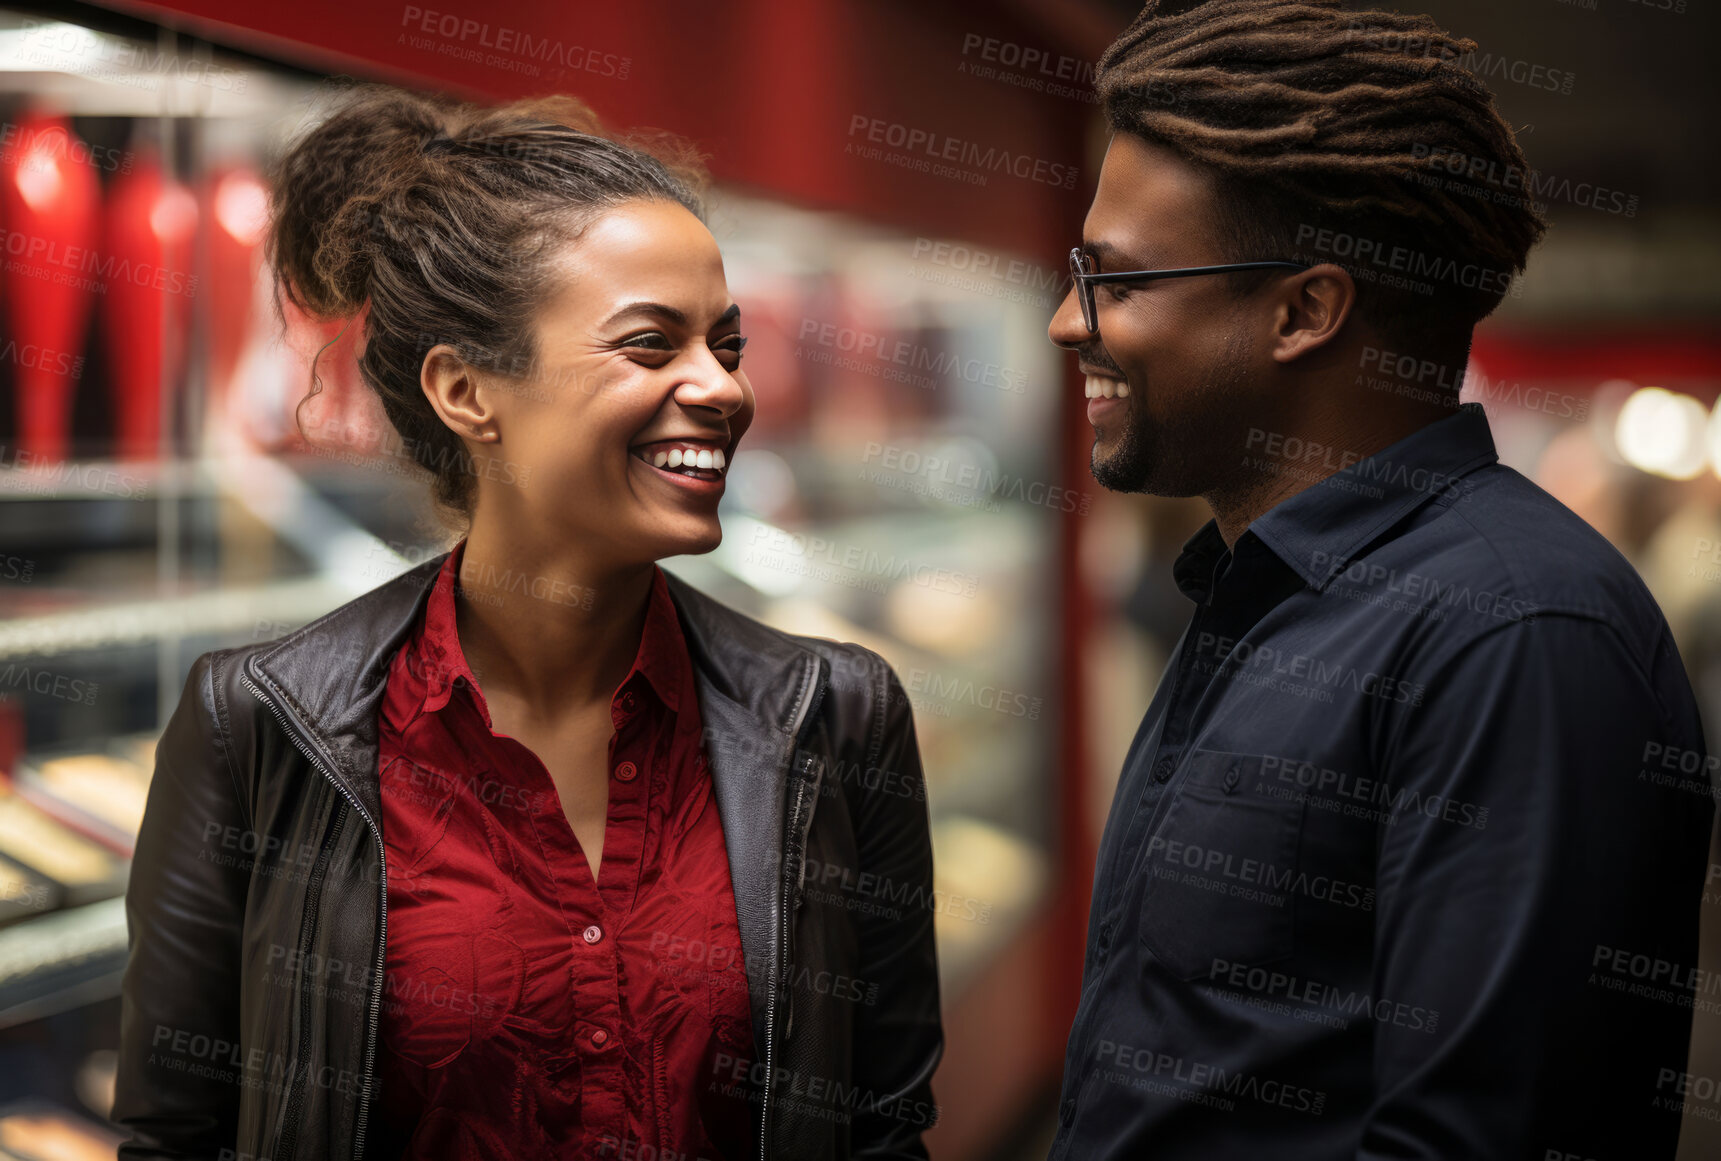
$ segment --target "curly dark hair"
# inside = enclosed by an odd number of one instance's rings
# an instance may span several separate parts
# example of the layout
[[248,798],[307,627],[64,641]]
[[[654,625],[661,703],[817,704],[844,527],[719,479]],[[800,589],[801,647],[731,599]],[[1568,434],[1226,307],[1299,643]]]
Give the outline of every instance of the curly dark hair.
[[[421,367],[430,347],[446,342],[473,366],[515,376],[537,364],[531,327],[536,307],[548,289],[546,258],[605,209],[638,198],[678,202],[703,220],[705,176],[695,153],[667,134],[625,142],[604,134],[594,113],[578,99],[564,95],[527,99],[492,108],[381,85],[362,85],[345,94],[331,114],[292,143],[271,174],[271,212],[265,252],[274,270],[277,312],[283,296],[316,320],[350,319],[367,309],[359,368],[418,465],[432,474],[435,501],[469,520],[476,498],[476,476],[460,437],[443,423],[419,387]],[[313,362],[309,400],[320,388]]]

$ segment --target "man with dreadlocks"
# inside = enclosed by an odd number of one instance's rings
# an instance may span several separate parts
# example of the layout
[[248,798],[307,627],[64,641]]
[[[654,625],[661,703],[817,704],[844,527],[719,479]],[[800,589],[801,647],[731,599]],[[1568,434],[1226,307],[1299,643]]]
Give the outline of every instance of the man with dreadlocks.
[[1497,458],[1486,415],[1458,398],[1473,329],[1506,295],[1545,225],[1528,199],[1526,161],[1488,91],[1460,62],[1477,48],[1420,16],[1345,11],[1336,0],[1172,0],[1150,4],[1101,58],[1097,85],[1113,132],[1073,264],[1074,285],[1049,328],[1086,373],[1094,478],[1113,490],[1205,498],[1215,517],[1185,545],[1173,575],[1195,610],[1133,741],[1100,846],[1080,1004],[1068,1045],[1056,1160],[1247,1158],[1640,1161],[1674,1156],[1694,989],[1721,991],[1721,976],[1696,970],[1698,913],[1713,813],[1699,712],[1665,619],[1631,567],[1597,532]]

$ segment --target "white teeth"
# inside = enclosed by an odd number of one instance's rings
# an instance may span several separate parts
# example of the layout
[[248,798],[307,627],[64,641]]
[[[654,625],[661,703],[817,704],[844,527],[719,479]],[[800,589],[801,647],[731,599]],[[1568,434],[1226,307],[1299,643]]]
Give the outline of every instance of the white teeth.
[[1101,398],[1127,397],[1130,391],[1126,382],[1098,376],[1086,376],[1084,391],[1086,399]]
[[700,470],[723,472],[727,465],[727,457],[721,449],[687,447],[656,451],[652,453],[639,452],[639,458],[658,468]]
[[1118,382],[1116,389],[1116,395],[1120,398],[1128,397],[1130,392],[1129,385],[1125,382]]

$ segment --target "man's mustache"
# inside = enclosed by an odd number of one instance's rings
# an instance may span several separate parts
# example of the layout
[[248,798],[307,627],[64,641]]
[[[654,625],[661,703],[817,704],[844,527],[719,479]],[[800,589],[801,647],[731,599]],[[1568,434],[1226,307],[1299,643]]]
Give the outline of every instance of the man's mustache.
[[1084,366],[1116,375],[1120,379],[1126,377],[1105,352],[1103,347],[1096,345],[1078,347],[1078,357]]

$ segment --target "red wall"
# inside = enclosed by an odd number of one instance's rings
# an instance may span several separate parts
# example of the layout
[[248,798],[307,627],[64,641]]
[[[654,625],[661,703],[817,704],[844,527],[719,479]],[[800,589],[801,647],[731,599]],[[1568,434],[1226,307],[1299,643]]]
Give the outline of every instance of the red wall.
[[[1095,176],[1083,158],[1085,138],[1097,116],[1093,103],[972,76],[987,37],[1042,55],[1022,71],[1049,82],[1094,58],[1114,30],[1083,0],[1063,0],[1058,9],[1030,0],[988,4],[910,3],[893,0],[659,0],[643,3],[548,0],[428,0],[421,4],[313,0],[237,6],[230,0],[110,0],[107,6],[224,44],[324,72],[393,80],[493,98],[567,90],[589,102],[613,127],[660,127],[689,138],[707,154],[715,177],[808,206],[840,209],[923,233],[951,235],[1057,262],[1075,240]],[[1024,170],[1038,162],[1045,176],[1076,170],[1072,189],[994,169],[977,187],[860,156],[851,149],[870,145],[865,130],[851,132],[856,117],[877,118],[918,135],[912,154],[933,163],[927,148],[996,158],[1006,152]],[[557,61],[532,76],[461,52],[531,65],[545,57],[521,45],[553,44]]]

